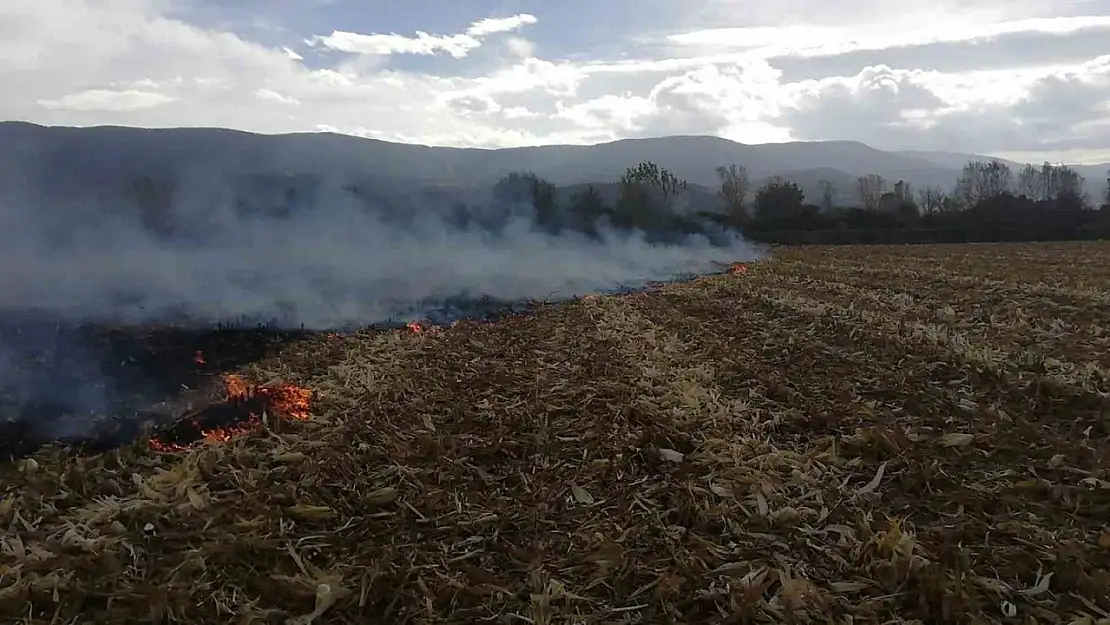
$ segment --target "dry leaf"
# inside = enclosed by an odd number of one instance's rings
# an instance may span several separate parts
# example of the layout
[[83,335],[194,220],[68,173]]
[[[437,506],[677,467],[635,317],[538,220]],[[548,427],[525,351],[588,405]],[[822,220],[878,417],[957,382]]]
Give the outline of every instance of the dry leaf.
[[801,516],[797,509],[790,507],[785,507],[776,511],[773,518],[775,522],[783,525],[790,526],[797,524],[800,520]]
[[574,499],[578,502],[585,505],[593,504],[595,500],[589,492],[575,484],[571,484],[571,489]]
[[767,517],[769,514],[769,506],[767,501],[763,494],[758,489],[756,492],[756,500],[758,512],[761,517]]
[[684,458],[684,454],[675,450],[665,448],[661,448],[659,451],[659,455],[663,460],[676,463],[682,462]]
[[971,579],[975,584],[985,589],[1001,594],[1007,594],[1013,591],[1010,585],[1003,581],[998,579],[983,577],[975,577]]
[[363,500],[368,504],[378,506],[390,503],[397,499],[398,495],[398,491],[392,487],[382,487],[368,494]]
[[191,505],[196,509],[203,509],[205,506],[205,500],[195,489],[190,486],[186,490],[187,497]]
[[288,452],[275,455],[275,458],[278,462],[288,464],[297,464],[303,462],[307,457],[304,453],[298,452]]
[[309,614],[298,617],[291,618],[286,620],[286,625],[310,625],[335,603],[335,597],[330,585],[325,583],[317,584],[315,596],[315,606],[313,611]]
[[947,433],[938,439],[939,444],[946,447],[964,447],[971,444],[974,439],[974,435],[966,433]]
[[867,494],[876,490],[879,486],[884,475],[887,464],[887,462],[883,461],[878,468],[873,478],[865,485],[856,491],[857,495]]
[[9,497],[0,498],[0,520],[4,519],[15,509],[15,497]]
[[721,497],[730,498],[734,496],[734,493],[731,488],[714,483],[711,483],[709,487],[711,492]]
[[1101,534],[1098,540],[1098,545],[1102,548],[1106,549],[1110,549],[1110,530],[1104,530]]
[[300,504],[286,509],[293,516],[305,519],[324,519],[334,517],[334,512],[329,506],[318,506],[303,504]]
[[21,472],[27,475],[33,475],[39,470],[39,463],[33,458],[27,458],[19,462],[18,467]]
[[1027,596],[1036,596],[1044,593],[1049,590],[1051,579],[1055,573],[1049,572],[1039,579],[1035,586],[1031,588],[1018,591],[1021,594]]

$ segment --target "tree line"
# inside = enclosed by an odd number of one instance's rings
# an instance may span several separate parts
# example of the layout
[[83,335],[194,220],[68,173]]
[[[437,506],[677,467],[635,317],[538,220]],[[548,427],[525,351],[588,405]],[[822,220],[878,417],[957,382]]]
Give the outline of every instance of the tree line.
[[[1086,196],[1083,176],[1067,165],[1024,166],[1016,172],[999,160],[968,161],[950,190],[930,185],[915,189],[902,179],[891,183],[878,174],[865,174],[854,181],[855,206],[837,205],[838,191],[831,182],[821,181],[817,198],[809,198],[798,183],[777,175],[754,184],[745,167],[737,164],[721,165],[716,170],[718,184],[713,190],[691,185],[663,167],[646,160],[626,169],[618,181],[560,188],[533,172],[513,172],[495,182],[487,199],[456,200],[448,190],[442,198],[411,197],[373,184],[349,184],[342,189],[353,199],[392,223],[402,223],[423,211],[436,210],[454,227],[499,232],[513,218],[526,217],[540,230],[554,234],[571,230],[597,239],[603,231],[641,232],[651,242],[673,242],[695,234],[727,243],[729,231],[741,231],[746,237],[772,243],[940,242],[1110,238],[1110,171],[1107,176],[1108,191],[1100,198]],[[281,219],[322,201],[321,182],[311,176],[282,175],[242,181],[235,195],[235,211],[246,216]],[[183,217],[174,211],[175,184],[143,177],[131,181],[125,191],[144,229],[163,239],[179,236]]]
[[1026,165],[1015,173],[1004,161],[992,160],[967,162],[950,190],[931,185],[915,189],[903,179],[892,184],[878,174],[866,174],[855,179],[856,206],[838,206],[833,202],[838,190],[827,180],[820,183],[821,197],[811,200],[796,182],[774,175],[755,187],[744,166],[734,164],[717,167],[716,207],[693,207],[683,199],[690,185],[664,168],[647,161],[628,169],[618,182],[616,200],[607,204],[593,184],[572,195],[560,208],[554,185],[531,172],[512,173],[494,186],[495,201],[525,202],[533,204],[537,225],[550,232],[571,229],[595,235],[601,222],[622,230],[642,230],[650,240],[667,240],[695,233],[706,234],[737,229],[750,238],[775,243],[848,243],[943,242],[1110,238],[1110,171],[1104,197],[1092,198],[1085,193],[1085,178],[1068,165]]

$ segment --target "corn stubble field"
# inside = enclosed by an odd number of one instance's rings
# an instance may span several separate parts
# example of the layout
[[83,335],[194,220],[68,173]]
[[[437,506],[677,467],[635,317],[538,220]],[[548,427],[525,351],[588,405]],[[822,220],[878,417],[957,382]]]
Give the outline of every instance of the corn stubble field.
[[319,397],[308,422],[278,420],[225,444],[205,443],[182,453],[157,453],[141,443],[85,460],[52,450],[0,468],[0,621],[22,623],[540,623],[946,622],[1105,623],[1110,615],[1110,291],[1110,244],[1064,244],[782,249],[742,273],[713,276],[636,295],[587,298],[493,324],[464,323],[438,332],[378,331],[304,339],[241,372],[257,382],[280,379],[313,388]]

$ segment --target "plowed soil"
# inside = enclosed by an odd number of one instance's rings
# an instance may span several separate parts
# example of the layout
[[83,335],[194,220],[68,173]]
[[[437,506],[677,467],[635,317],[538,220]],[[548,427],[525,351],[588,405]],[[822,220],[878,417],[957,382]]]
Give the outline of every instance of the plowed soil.
[[526,317],[419,332],[404,329],[306,337],[237,372],[258,383],[278,381],[312,388],[318,397],[307,422],[267,418],[258,429],[225,443],[204,442],[181,453],[159,453],[143,441],[93,457],[53,448],[0,468],[0,621],[15,623],[826,623],[1106,623],[1110,612],[1110,244],[784,248],[741,273],[713,276],[636,295],[596,297],[536,309]]

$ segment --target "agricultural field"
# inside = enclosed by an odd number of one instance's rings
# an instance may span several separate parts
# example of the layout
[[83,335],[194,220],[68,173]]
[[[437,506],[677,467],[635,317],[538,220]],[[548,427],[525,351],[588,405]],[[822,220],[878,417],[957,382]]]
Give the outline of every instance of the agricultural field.
[[91,458],[52,448],[0,468],[0,621],[15,623],[615,623],[869,622],[1109,623],[1110,605],[1110,243],[1072,244],[787,248],[730,272],[632,295],[596,297],[547,306],[495,323],[305,336],[205,387],[212,397],[249,394],[270,409],[246,433],[208,436],[191,446],[147,439]]

